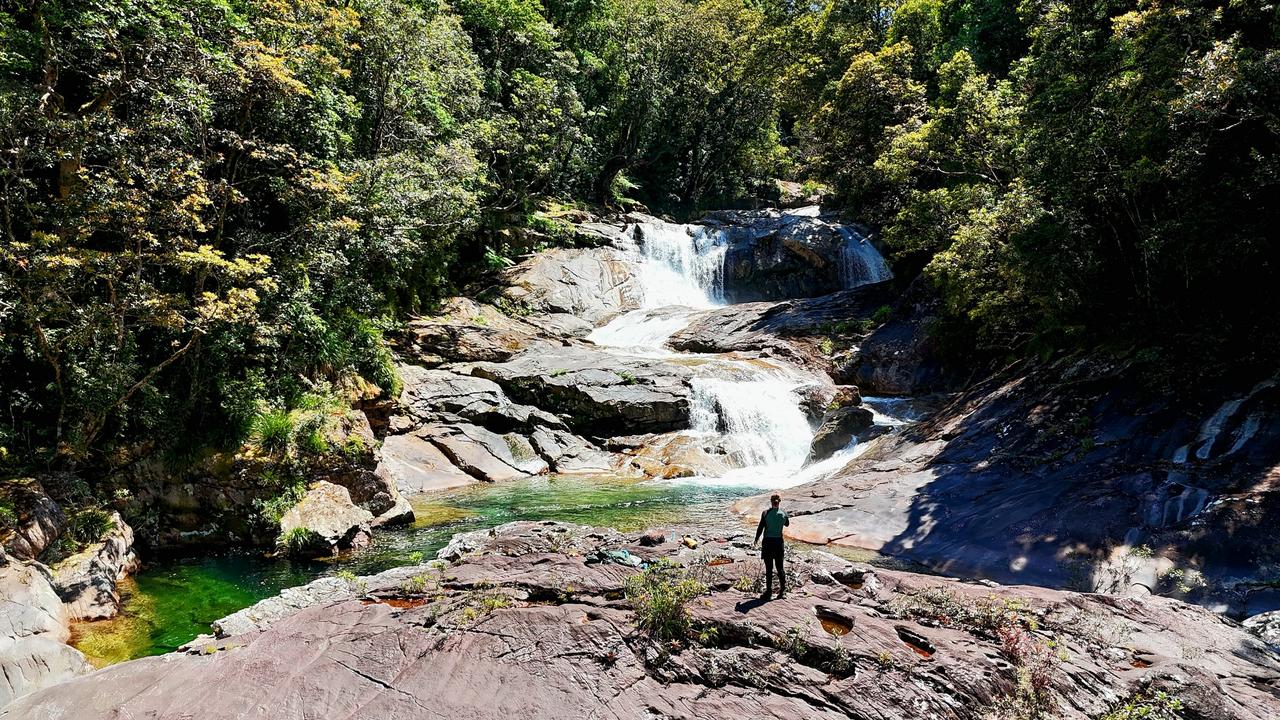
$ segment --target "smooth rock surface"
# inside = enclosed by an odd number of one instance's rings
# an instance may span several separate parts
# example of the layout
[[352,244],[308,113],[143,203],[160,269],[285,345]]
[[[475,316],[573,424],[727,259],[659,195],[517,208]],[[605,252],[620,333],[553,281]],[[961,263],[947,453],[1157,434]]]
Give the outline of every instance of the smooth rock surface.
[[280,531],[282,538],[298,529],[309,531],[316,537],[316,553],[334,553],[339,550],[360,547],[370,542],[370,524],[375,517],[369,511],[354,504],[346,488],[323,481],[312,484],[300,502],[285,512],[280,520]]
[[12,533],[3,542],[3,548],[15,558],[31,560],[36,558],[59,537],[66,522],[66,518],[61,508],[46,492],[39,480],[35,478],[16,478],[0,483],[0,494],[15,511],[16,523]]
[[123,521],[118,513],[112,513],[110,527],[99,540],[80,552],[58,563],[54,569],[54,588],[65,603],[70,620],[99,620],[114,617],[120,609],[119,581],[138,570],[140,563],[134,548],[134,534],[132,528]]
[[460,419],[501,432],[539,427],[564,428],[565,424],[561,419],[532,405],[524,405],[512,401],[499,384],[483,377],[437,369],[429,369],[404,364],[399,369],[405,386],[399,401],[407,416],[406,420],[393,421],[393,428],[399,433],[431,421]]
[[389,481],[394,482],[402,494],[414,494],[463,486],[477,482],[475,478],[459,469],[451,461],[435,444],[415,434],[403,434],[386,437],[382,449],[382,461],[377,472]]
[[580,319],[576,324],[563,321],[551,323],[509,316],[493,306],[467,298],[457,297],[449,299],[438,314],[418,317],[408,324],[403,353],[418,360],[437,359],[444,362],[503,361],[531,347],[560,344],[560,336],[581,336],[590,331],[590,324]]
[[[3,718],[189,718],[196,707],[202,720],[229,718],[444,718],[560,720],[566,716],[626,719],[780,717],[868,720],[979,720],[1017,691],[1017,659],[1006,654],[989,621],[1023,628],[1030,643],[1051,647],[1049,714],[1065,720],[1095,719],[1149,685],[1181,699],[1188,717],[1228,720],[1268,720],[1280,713],[1280,664],[1261,642],[1202,609],[1161,598],[1134,600],[1023,587],[997,588],[856,565],[824,553],[793,554],[788,599],[762,604],[755,596],[759,562],[746,548],[746,535],[708,539],[693,551],[673,541],[644,548],[633,535],[551,523],[518,523],[464,536],[453,566],[404,569],[363,579],[363,589],[330,579],[234,627],[238,634],[177,654],[132,661],[26,696],[0,713]],[[711,590],[688,604],[694,630],[682,643],[659,645],[637,630],[622,588],[635,569],[612,563],[586,563],[599,549],[623,549],[650,560],[665,556],[694,569]]]
[[[853,546],[919,562],[943,573],[1123,593],[1140,586],[1147,591],[1181,596],[1238,613],[1258,606],[1244,579],[1264,579],[1279,547],[1274,529],[1280,521],[1280,388],[1269,381],[1241,385],[1193,405],[1186,395],[1177,402],[1136,391],[1141,382],[1117,362],[1074,359],[1008,374],[973,388],[925,422],[877,441],[870,451],[830,477],[785,490],[784,502],[792,519],[787,535],[800,541]],[[767,494],[734,504],[743,517],[756,517],[767,504]],[[1169,572],[1176,569],[1192,581],[1175,581]]]
[[873,426],[874,416],[871,410],[858,406],[846,406],[828,413],[813,438],[808,462],[824,460],[845,447],[857,436]]
[[876,283],[819,297],[773,302],[753,302],[726,306],[696,314],[684,328],[674,333],[668,341],[669,346],[679,351],[712,353],[731,352],[757,352],[766,357],[776,357],[807,367],[830,370],[830,361],[821,348],[822,342],[836,329],[870,316],[893,297],[889,283]]
[[52,584],[52,573],[40,563],[11,560],[0,568],[0,708],[15,698],[90,671],[91,666],[80,652],[65,643],[69,636],[67,611]]
[[536,313],[570,315],[593,325],[601,324],[619,313],[638,308],[642,299],[642,292],[636,277],[636,265],[626,252],[614,248],[603,247],[586,249],[570,248],[554,248],[540,252],[504,271],[501,297],[516,306]]
[[669,361],[610,353],[584,347],[565,347],[552,352],[524,354],[506,363],[476,363],[472,374],[495,381],[514,399],[533,404],[559,415],[577,432],[595,437],[638,432],[659,432],[687,427],[689,420],[689,380],[693,374],[688,367]]

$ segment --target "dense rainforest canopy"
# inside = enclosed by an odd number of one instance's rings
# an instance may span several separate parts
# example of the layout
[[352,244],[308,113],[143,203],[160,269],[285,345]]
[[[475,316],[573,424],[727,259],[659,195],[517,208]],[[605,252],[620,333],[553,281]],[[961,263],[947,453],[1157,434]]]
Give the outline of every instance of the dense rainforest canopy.
[[944,299],[947,337],[992,356],[1120,342],[1200,343],[1212,357],[1267,358],[1276,345],[1277,224],[1280,220],[1280,9],[1261,0],[832,0],[28,0],[0,0],[0,441],[8,463],[117,464],[154,449],[238,443],[265,409],[291,407],[317,386],[340,387],[359,375],[389,393],[397,382],[382,335],[401,319],[521,252],[568,240],[562,218],[575,204],[686,213],[713,206],[766,204],[777,177],[825,192],[827,206],[877,228],[904,278],[922,273]]

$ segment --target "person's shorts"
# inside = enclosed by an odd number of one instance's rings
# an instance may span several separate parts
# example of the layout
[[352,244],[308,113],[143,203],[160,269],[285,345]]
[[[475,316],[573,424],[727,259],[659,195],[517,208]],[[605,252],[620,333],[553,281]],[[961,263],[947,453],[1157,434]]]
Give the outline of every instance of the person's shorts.
[[762,542],[762,557],[764,560],[777,559],[782,559],[784,552],[784,544],[782,538],[771,538],[765,537]]

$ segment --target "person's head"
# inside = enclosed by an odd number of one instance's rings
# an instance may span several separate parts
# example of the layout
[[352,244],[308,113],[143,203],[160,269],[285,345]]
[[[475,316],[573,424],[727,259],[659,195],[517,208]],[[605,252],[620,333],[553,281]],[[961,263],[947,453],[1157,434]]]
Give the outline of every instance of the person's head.
[[773,494],[770,499],[772,507],[777,508],[780,506],[781,498],[779,494]]

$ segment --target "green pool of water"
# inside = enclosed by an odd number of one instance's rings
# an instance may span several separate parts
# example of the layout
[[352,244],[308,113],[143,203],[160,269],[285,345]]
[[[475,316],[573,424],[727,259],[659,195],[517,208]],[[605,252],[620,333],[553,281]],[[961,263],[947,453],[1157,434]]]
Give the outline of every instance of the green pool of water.
[[759,488],[627,480],[615,478],[550,476],[495,485],[483,484],[414,498],[417,520],[411,528],[379,530],[371,547],[335,560],[302,562],[248,553],[222,553],[210,556],[153,560],[136,576],[122,585],[123,612],[112,620],[79,624],[73,630],[72,642],[98,666],[171,651],[208,630],[211,622],[288,588],[343,570],[365,575],[431,557],[457,532],[489,527],[516,520],[556,520],[634,530],[653,525],[688,522],[708,526],[734,526],[739,522],[726,509],[731,500],[759,492]]

